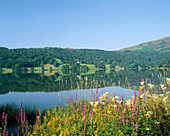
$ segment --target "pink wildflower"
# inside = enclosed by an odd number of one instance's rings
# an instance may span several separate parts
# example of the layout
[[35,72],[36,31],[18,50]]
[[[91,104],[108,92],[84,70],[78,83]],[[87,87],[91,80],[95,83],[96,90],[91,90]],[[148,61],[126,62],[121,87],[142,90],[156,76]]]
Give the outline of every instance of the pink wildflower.
[[76,102],[77,100],[77,91],[76,93]]
[[136,131],[138,131],[138,124],[136,124]]

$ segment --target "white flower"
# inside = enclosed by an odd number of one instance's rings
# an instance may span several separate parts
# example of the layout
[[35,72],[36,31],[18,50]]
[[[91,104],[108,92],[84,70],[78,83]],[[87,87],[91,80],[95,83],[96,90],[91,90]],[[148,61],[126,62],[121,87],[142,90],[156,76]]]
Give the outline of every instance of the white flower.
[[170,78],[166,78],[167,82],[170,82]]
[[145,85],[144,84],[144,81],[140,82],[141,86]]
[[96,103],[95,101],[94,107],[97,107],[99,103],[98,100]]
[[159,125],[160,123],[161,122],[155,121],[155,124]]
[[117,95],[115,98],[116,100],[120,98],[118,97]]
[[108,115],[109,114],[113,111],[108,111]]
[[116,108],[119,106],[115,105],[113,106]]
[[94,103],[95,102],[92,102],[90,103],[93,108]]
[[95,108],[94,110],[93,108],[92,111],[96,112]]
[[149,117],[154,113],[150,111],[148,111],[146,115]]
[[106,95],[110,93],[106,92],[105,95],[106,93]]
[[112,99],[113,103],[115,100],[113,97]]
[[141,97],[139,98],[143,99],[144,98],[144,94],[143,94],[139,96]]

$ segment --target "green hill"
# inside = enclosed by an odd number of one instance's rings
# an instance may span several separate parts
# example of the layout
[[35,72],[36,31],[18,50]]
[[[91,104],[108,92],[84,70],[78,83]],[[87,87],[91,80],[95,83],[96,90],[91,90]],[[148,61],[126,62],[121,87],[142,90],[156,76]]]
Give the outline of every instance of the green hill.
[[144,43],[134,46],[126,48],[123,48],[122,51],[128,50],[133,51],[139,50],[146,51],[168,51],[169,53],[170,49],[170,37],[165,37],[157,40]]
[[157,66],[161,63],[162,67],[165,64],[169,66],[169,61],[170,55],[169,50],[170,52],[170,37],[166,37],[158,40],[149,42],[123,49],[119,51],[109,51],[94,49],[87,49],[55,48],[48,47],[44,48],[27,48],[9,49],[4,47],[0,47],[0,68],[11,68],[17,70],[22,68],[35,67],[39,67],[47,64],[51,64],[57,67],[62,64],[68,64],[74,69],[79,69],[80,64],[90,64],[94,65],[99,68],[103,68],[107,65],[109,65],[113,67],[117,66],[127,68],[138,68],[139,66],[143,68],[146,68],[150,66]]

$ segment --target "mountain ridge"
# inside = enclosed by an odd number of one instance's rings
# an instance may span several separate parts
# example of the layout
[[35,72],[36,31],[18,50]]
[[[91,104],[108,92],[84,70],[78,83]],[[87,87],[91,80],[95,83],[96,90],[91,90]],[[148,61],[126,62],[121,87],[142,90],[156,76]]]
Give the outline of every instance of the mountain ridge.
[[147,42],[143,43],[133,46],[121,49],[120,51],[128,51],[126,50],[133,51],[138,51],[136,50],[141,51],[141,50],[144,51],[168,51],[169,53],[170,49],[170,36],[166,37],[164,37],[157,40]]

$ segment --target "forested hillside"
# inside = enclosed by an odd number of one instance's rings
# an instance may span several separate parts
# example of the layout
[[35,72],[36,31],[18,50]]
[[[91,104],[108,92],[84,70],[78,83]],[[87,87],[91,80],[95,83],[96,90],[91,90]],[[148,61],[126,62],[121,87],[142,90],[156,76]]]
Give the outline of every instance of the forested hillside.
[[[86,49],[74,49],[52,48],[48,48],[50,47],[42,48],[27,48],[13,49],[9,49],[4,47],[0,47],[0,67],[3,68],[13,68],[13,69],[17,67],[19,68],[28,67],[35,67],[40,66],[46,64],[55,64],[57,59],[62,61],[60,63],[73,65],[78,63],[76,62],[78,62],[86,64],[94,64],[100,66],[100,64],[110,64],[114,67],[115,65],[126,68],[130,67],[131,68],[137,67],[139,66],[143,67],[154,66],[158,66],[164,59],[165,61],[170,57],[170,53],[168,52],[152,51],[106,51],[102,50]],[[56,66],[58,65],[57,63]]]

